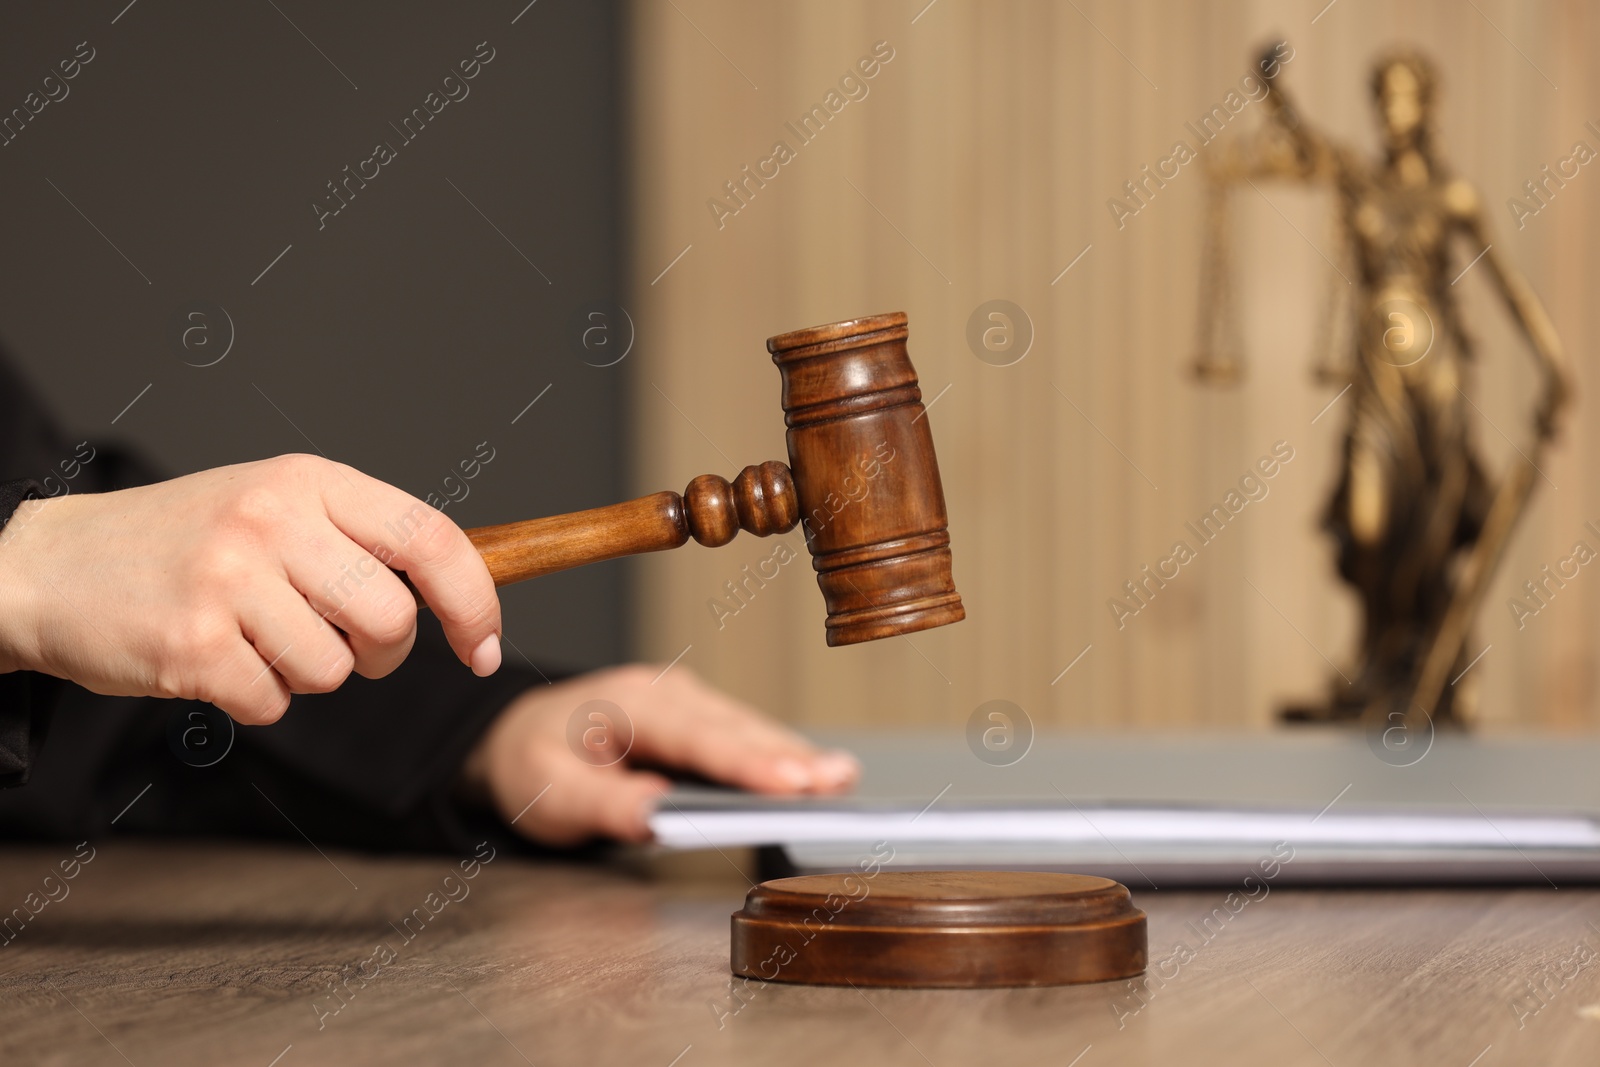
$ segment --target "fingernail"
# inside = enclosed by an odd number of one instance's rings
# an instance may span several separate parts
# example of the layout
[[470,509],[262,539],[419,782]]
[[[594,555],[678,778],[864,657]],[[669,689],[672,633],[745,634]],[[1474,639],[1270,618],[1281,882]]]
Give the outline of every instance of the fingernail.
[[490,633],[473,651],[470,657],[470,666],[476,676],[486,677],[494,673],[501,666],[502,654],[499,635]]
[[817,778],[826,784],[836,786],[855,781],[860,775],[860,762],[849,752],[835,750],[823,754],[815,759],[813,763]]
[[812,771],[804,764],[798,760],[790,758],[782,758],[774,766],[774,771],[777,778],[788,788],[796,790],[802,790],[811,786],[813,781]]

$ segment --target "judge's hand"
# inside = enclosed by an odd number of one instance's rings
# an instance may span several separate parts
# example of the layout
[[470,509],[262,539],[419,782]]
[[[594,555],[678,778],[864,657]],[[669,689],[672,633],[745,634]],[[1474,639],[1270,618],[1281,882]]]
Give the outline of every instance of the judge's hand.
[[523,835],[550,845],[570,845],[598,835],[633,842],[649,840],[648,817],[671,785],[664,776],[640,765],[686,771],[714,781],[766,794],[835,793],[849,789],[859,776],[859,765],[847,752],[821,752],[804,739],[751,708],[706,685],[680,664],[660,675],[660,668],[636,664],[604,670],[525,692],[496,719],[467,760],[462,776],[469,791],[487,800]]
[[30,669],[65,678],[103,694],[192,698],[213,703],[244,724],[270,723],[284,713],[291,694],[334,690],[353,672],[373,679],[388,674],[405,658],[415,640],[416,600],[390,567],[405,571],[441,621],[455,654],[481,676],[500,666],[501,610],[487,566],[460,529],[435,508],[347,466],[313,456],[290,455],[206,471],[136,489],[25,502],[0,533],[0,671]]

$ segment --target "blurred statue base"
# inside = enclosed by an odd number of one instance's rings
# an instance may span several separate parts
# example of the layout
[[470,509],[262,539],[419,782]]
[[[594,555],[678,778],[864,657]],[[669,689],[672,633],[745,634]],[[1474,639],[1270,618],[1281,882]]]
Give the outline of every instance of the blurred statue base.
[[1460,663],[1454,684],[1447,686],[1433,709],[1426,711],[1412,705],[1416,674],[1414,669],[1390,675],[1385,682],[1369,677],[1348,679],[1341,674],[1328,679],[1325,699],[1286,702],[1278,708],[1278,719],[1288,725],[1321,725],[1362,726],[1370,732],[1390,730],[1403,722],[1409,728],[1424,722],[1431,728],[1461,731],[1470,728],[1474,720],[1477,703],[1476,680],[1469,668],[1474,664]]

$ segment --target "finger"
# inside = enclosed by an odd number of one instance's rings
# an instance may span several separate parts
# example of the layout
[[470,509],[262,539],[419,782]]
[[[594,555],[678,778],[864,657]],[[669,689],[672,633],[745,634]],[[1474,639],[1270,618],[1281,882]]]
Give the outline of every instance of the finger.
[[504,812],[514,829],[526,836],[553,846],[569,846],[600,836],[634,844],[650,840],[649,816],[671,784],[663,777],[650,772],[626,770],[619,766],[596,768],[568,756],[571,762],[555,771],[548,788],[536,803],[520,812]]
[[242,725],[266,725],[277,721],[289,707],[290,691],[282,679],[241,632],[225,644],[220,654],[214,656],[194,694],[195,698],[213,704]]
[[668,693],[669,704],[655,713],[636,717],[635,752],[644,759],[694,771],[716,781],[763,793],[836,792],[850,788],[859,776],[859,763],[846,752],[823,752],[809,741],[744,704],[695,683],[686,689]]
[[449,643],[459,658],[480,675],[492,674],[502,661],[499,641],[502,625],[499,600],[486,564],[461,529],[439,511],[400,490],[341,464],[333,465],[341,476],[328,479],[323,488],[326,511],[336,527],[387,566],[404,571],[440,620]]
[[287,552],[284,564],[289,581],[315,612],[342,631],[354,656],[354,672],[368,678],[381,678],[392,672],[406,657],[415,643],[417,610],[415,598],[396,574],[329,523],[324,531],[310,531],[302,545]]
[[336,690],[348,677],[354,666],[354,654],[342,634],[322,618],[299,591],[275,576],[257,584],[242,601],[240,620],[243,635],[273,672],[295,693],[322,693]]

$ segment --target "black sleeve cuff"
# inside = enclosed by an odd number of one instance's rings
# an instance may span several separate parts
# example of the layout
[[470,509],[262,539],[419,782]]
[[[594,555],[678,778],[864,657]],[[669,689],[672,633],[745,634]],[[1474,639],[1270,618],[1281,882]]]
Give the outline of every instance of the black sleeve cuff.
[[38,499],[45,496],[44,490],[37,482],[30,479],[22,479],[17,481],[0,482],[0,529],[6,525],[22,502],[32,499]]
[[[42,739],[46,703],[53,696],[54,681],[23,672],[0,677],[0,788],[22,785],[27,781],[34,751]],[[22,502],[44,496],[43,488],[31,478],[0,483],[0,548],[5,541],[4,528]]]

